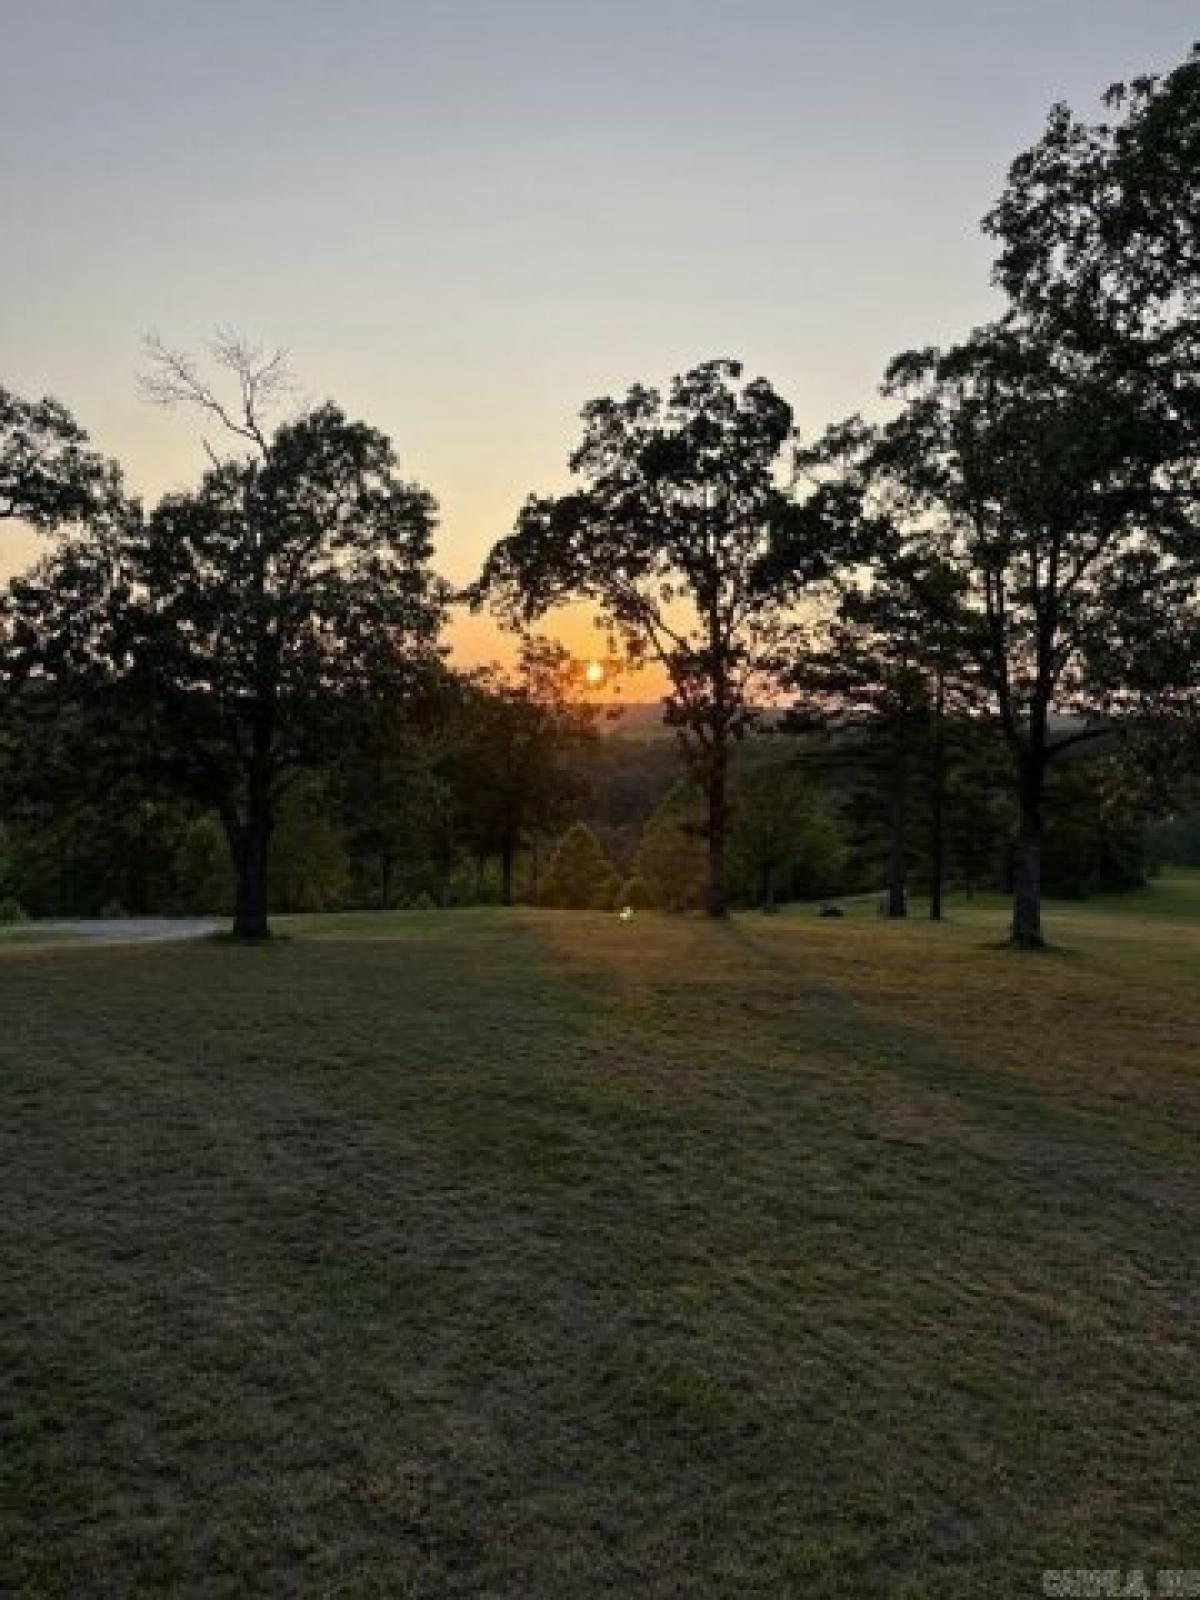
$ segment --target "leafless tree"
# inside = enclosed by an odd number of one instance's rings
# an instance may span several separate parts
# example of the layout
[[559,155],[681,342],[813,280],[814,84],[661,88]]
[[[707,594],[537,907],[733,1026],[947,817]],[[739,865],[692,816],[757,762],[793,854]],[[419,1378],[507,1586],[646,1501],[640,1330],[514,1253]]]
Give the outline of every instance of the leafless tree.
[[[217,420],[226,431],[250,443],[264,458],[269,451],[265,430],[265,415],[296,389],[288,352],[280,347],[270,351],[228,327],[222,327],[205,343],[213,366],[224,376],[231,394],[223,395],[220,378],[211,380],[195,355],[168,346],[156,331],[143,340],[149,367],[138,378],[139,392],[150,403],[164,407],[190,406]],[[203,447],[215,466],[220,459],[206,438]]]

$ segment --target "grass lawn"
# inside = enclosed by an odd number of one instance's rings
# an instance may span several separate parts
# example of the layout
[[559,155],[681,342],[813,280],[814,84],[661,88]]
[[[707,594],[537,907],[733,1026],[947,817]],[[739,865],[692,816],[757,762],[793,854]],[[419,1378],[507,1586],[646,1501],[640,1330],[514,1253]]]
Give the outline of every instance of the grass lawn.
[[6,946],[73,942],[69,935],[63,933],[58,928],[29,923],[0,924],[0,951]]
[[1000,949],[1000,907],[959,908],[943,927],[799,915],[702,920],[497,911],[298,920],[269,948],[0,946],[0,1293],[0,1592],[62,1596],[654,1597],[658,1600],[1038,1596],[1044,1568],[1200,1567],[1200,1278],[1200,888],[1178,878],[1125,905],[1052,909],[1059,950],[1025,957]]

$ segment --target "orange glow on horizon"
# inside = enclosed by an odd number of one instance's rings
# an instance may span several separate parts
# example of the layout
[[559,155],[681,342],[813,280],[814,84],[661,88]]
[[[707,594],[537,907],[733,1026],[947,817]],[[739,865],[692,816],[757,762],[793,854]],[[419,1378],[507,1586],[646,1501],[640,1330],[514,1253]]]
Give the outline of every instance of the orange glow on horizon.
[[[661,699],[668,689],[664,672],[653,661],[634,668],[631,662],[613,660],[607,635],[596,627],[590,606],[581,605],[562,608],[546,619],[539,631],[564,646],[576,661],[577,683],[593,697],[649,703]],[[454,609],[444,637],[450,648],[450,658],[455,665],[466,670],[496,663],[506,668],[516,664],[520,639],[486,614]]]

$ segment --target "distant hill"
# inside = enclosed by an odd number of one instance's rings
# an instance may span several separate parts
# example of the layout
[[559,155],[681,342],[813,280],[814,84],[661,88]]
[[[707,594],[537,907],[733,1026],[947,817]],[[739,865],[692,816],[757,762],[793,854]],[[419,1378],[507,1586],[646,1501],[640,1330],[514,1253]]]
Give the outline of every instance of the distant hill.
[[663,720],[665,706],[663,701],[643,702],[614,702],[610,709],[619,711],[619,715],[606,718],[602,725],[602,731],[610,735],[646,738],[671,735],[673,731],[665,725]]
[[[624,736],[644,739],[673,736],[674,730],[664,723],[665,701],[649,701],[645,702],[612,702],[612,708],[620,710],[620,714],[602,724],[603,731],[614,736]],[[779,710],[763,709],[761,714],[763,727],[778,721]]]
[[[624,737],[645,740],[673,737],[674,731],[664,723],[665,701],[615,702],[608,709],[619,709],[620,714],[602,722],[600,726],[602,734],[614,737]],[[1050,727],[1052,739],[1080,733],[1091,724],[1087,718],[1077,715],[1051,714]],[[1111,750],[1115,739],[1115,732],[1072,745],[1068,753],[1071,758],[1079,758]],[[768,728],[777,723],[781,710],[763,709],[761,727]]]

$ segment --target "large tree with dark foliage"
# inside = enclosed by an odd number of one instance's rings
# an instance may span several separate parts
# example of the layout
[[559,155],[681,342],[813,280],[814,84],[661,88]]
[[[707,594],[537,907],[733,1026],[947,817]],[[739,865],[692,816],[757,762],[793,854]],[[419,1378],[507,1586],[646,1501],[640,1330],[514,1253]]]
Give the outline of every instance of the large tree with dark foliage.
[[742,895],[763,912],[773,912],[780,898],[793,899],[798,887],[802,894],[830,893],[835,887],[844,856],[839,820],[822,791],[815,789],[804,764],[785,754],[742,766],[735,785],[731,857],[740,870]]
[[462,799],[465,825],[480,856],[499,859],[501,902],[511,905],[514,892],[514,863],[521,848],[536,845],[570,816],[572,804],[582,801],[583,785],[578,763],[571,759],[594,733],[600,711],[574,693],[571,657],[565,647],[543,638],[525,637],[514,669],[491,668],[476,672],[462,684],[458,748],[451,763]]
[[348,852],[356,870],[358,893],[366,902],[384,909],[422,895],[444,903],[447,897],[460,825],[459,800],[453,779],[462,740],[463,680],[448,670],[430,672],[415,694],[379,695],[348,728],[334,759],[329,788],[339,822],[345,830]]
[[[91,449],[86,432],[62,404],[48,397],[31,402],[0,386],[0,522],[22,523],[46,534],[55,533],[69,540],[86,524],[95,532],[110,528],[128,513],[120,468]],[[10,692],[16,680],[4,669],[2,654],[5,632],[4,614],[0,608],[0,789],[10,807],[30,769],[30,747],[44,748],[39,726],[32,726]],[[55,759],[63,758],[68,769],[82,766],[82,719],[76,716],[72,739],[55,741]],[[67,565],[80,559],[66,551],[60,557]],[[41,723],[47,719],[45,700],[39,708]],[[69,748],[79,760],[65,759]]]
[[87,434],[64,406],[49,397],[29,402],[0,386],[0,520],[19,520],[46,531],[78,523],[121,501],[122,488],[119,468],[89,447]]
[[1173,71],[1113,85],[1104,97],[1110,118],[1088,124],[1061,103],[1052,109],[1041,139],[1012,163],[1004,192],[983,225],[1001,246],[995,277],[1021,315],[1059,339],[1118,357],[1159,390],[1171,419],[1190,433],[1194,469],[1200,292],[1200,44]]
[[335,746],[339,731],[377,695],[403,695],[434,643],[440,620],[439,592],[429,570],[434,504],[427,492],[397,476],[393,447],[383,435],[326,405],[278,429],[261,455],[214,467],[196,493],[167,497],[146,521],[136,553],[135,662],[142,690],[160,706],[176,772],[220,814],[239,875],[234,930],[244,938],[267,933],[267,852],[279,790],[296,768],[318,762]]
[[[169,495],[145,518],[131,515],[71,544],[11,588],[7,622],[9,658],[34,693],[54,688],[108,702],[126,725],[125,755],[149,774],[221,818],[237,870],[235,933],[246,940],[266,936],[269,844],[280,796],[298,772],[327,758],[351,720],[379,693],[402,694],[433,653],[445,597],[429,566],[435,503],[426,491],[400,477],[388,438],[326,403],[267,434],[256,406],[267,370],[239,347],[229,347],[244,403],[230,424],[251,447],[248,453],[213,460],[196,491]],[[198,383],[194,368],[180,359],[174,376]]]
[[995,275],[1023,319],[1047,338],[1107,368],[1121,388],[1139,394],[1155,425],[1136,442],[1148,455],[1155,482],[1149,531],[1174,557],[1173,583],[1149,587],[1118,615],[1094,652],[1092,667],[1111,695],[1161,797],[1196,764],[1196,708],[1200,695],[1200,219],[1200,45],[1171,71],[1112,86],[1104,97],[1108,116],[1090,124],[1062,105],[1054,107],[1041,140],[1014,161],[1004,193],[984,223],[1002,247]]
[[[1046,340],[1036,330],[1012,320],[978,332],[954,350],[913,352],[891,364],[888,389],[903,400],[902,412],[876,434],[864,464],[876,513],[888,517],[914,573],[928,551],[955,573],[970,624],[962,632],[980,686],[987,692],[1011,756],[1019,815],[1014,864],[1013,941],[1023,947],[1042,943],[1040,868],[1045,784],[1050,763],[1098,729],[1063,719],[1086,717],[1103,701],[1089,668],[1109,629],[1147,590],[1173,582],[1173,564],[1154,537],[1164,494],[1155,472],[1157,417],[1138,384],[1123,383],[1108,363]],[[936,596],[922,593],[937,615]]]
[[[1013,940],[1024,947],[1042,943],[1040,870],[1046,781],[1052,762],[1100,730],[1074,720],[1112,705],[1115,679],[1147,670],[1147,658],[1130,647],[1151,634],[1145,619],[1176,616],[1196,572],[1197,422],[1200,418],[1196,219],[1200,161],[1200,64],[1194,54],[1172,74],[1109,92],[1121,120],[1089,126],[1056,107],[1041,142],[1014,162],[1006,191],[985,225],[1002,243],[996,277],[1011,299],[1007,315],[952,349],[911,351],[891,364],[886,390],[902,404],[899,415],[878,430],[842,427],[829,435],[828,454],[841,454],[845,471],[820,506],[831,526],[866,527],[887,571],[898,561],[914,574],[932,554],[956,573],[970,624],[963,639],[977,679],[990,698],[1011,757],[1019,816],[1014,868]],[[936,600],[916,589],[936,617]],[[1114,636],[1131,646],[1114,653]]]
[[1127,712],[1142,699],[1170,708],[1177,698],[1189,707],[1198,677],[1197,581],[1200,576],[1200,152],[1200,46],[1170,71],[1111,86],[1104,98],[1109,116],[1089,124],[1062,105],[1053,108],[1041,139],[1013,163],[1004,193],[984,222],[1001,247],[995,276],[1012,301],[1014,318],[1092,376],[1095,387],[1117,399],[1107,432],[1127,451],[1127,525],[1160,554],[1157,562],[1146,561],[1141,584],[1129,588],[1090,648],[1092,675]]
[[[527,623],[561,602],[589,600],[634,653],[659,663],[669,679],[667,714],[707,803],[708,911],[724,914],[729,771],[732,747],[748,730],[789,627],[793,594],[824,570],[819,555],[806,552],[794,527],[797,510],[779,472],[792,429],[791,410],[763,378],[743,383],[740,363],[717,359],[675,378],[668,395],[637,384],[622,397],[596,400],[584,408],[584,436],[570,463],[582,487],[557,498],[533,497],[524,504],[514,532],[494,547],[475,592],[507,617]],[[787,586],[771,580],[767,557],[786,529],[797,555]]]
[[931,916],[941,916],[946,775],[946,729],[948,714],[965,710],[970,701],[970,684],[963,666],[964,627],[954,574],[927,558],[919,567],[888,559],[888,529],[877,529],[873,546],[865,521],[854,546],[855,555],[874,559],[874,574],[854,565],[840,578],[837,609],[809,627],[803,648],[788,664],[784,681],[799,695],[787,721],[796,729],[815,727],[826,736],[824,761],[847,775],[866,815],[883,822],[888,841],[886,907],[889,917],[906,917],[914,789],[923,778],[929,793]]

